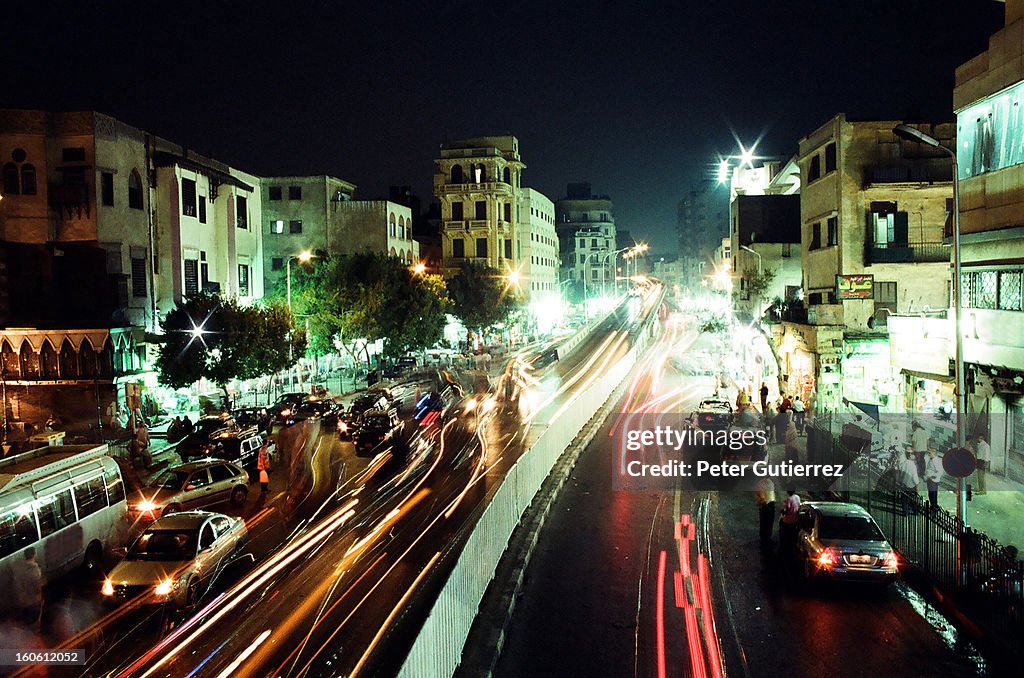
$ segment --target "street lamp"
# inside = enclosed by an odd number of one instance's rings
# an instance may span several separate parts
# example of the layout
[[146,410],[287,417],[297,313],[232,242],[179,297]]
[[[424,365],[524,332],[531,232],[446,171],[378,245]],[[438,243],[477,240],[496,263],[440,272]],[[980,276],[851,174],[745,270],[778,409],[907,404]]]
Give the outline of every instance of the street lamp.
[[[958,166],[956,152],[945,146],[937,139],[911,126],[900,124],[893,129],[893,133],[900,138],[925,144],[942,150],[950,156],[952,164],[953,198],[953,272],[952,291],[954,307],[956,403],[956,419],[957,447],[966,448],[966,431],[963,419],[966,413],[965,400],[965,381],[961,326],[962,294]],[[966,496],[963,478],[957,477],[957,490],[956,515],[961,526],[966,527]]]
[[313,257],[312,253],[308,250],[302,252],[297,255],[292,255],[288,257],[286,265],[286,297],[288,310],[291,310],[291,263],[293,260],[297,260],[303,263],[308,263]]
[[426,269],[426,264],[422,262],[417,262],[412,268],[412,272],[416,275],[421,275],[425,273]]

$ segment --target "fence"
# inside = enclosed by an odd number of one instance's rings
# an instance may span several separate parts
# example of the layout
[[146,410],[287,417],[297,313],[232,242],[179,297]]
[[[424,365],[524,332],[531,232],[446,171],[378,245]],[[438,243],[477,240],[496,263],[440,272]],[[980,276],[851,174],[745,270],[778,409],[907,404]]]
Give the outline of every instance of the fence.
[[861,463],[865,458],[846,449],[831,430],[808,426],[808,455],[810,461],[821,463],[843,463],[849,469],[870,477],[854,478],[853,487],[875,489],[838,489],[833,492],[843,499],[862,505],[870,512],[902,559],[927,576],[930,581],[954,596],[962,610],[975,613],[971,618],[976,622],[988,620],[995,628],[1005,632],[1005,623],[1024,624],[1024,566],[1015,547],[1003,546],[982,532],[962,527],[955,515],[939,507],[932,507],[917,494],[898,487],[894,472]]

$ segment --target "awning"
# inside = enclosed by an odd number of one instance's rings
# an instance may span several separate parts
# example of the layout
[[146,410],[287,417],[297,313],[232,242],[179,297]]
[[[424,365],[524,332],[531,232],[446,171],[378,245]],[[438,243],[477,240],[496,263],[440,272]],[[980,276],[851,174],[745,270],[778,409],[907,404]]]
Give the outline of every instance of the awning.
[[931,380],[949,383],[955,383],[955,377],[947,375],[942,375],[905,369],[900,370],[907,375],[914,378]]

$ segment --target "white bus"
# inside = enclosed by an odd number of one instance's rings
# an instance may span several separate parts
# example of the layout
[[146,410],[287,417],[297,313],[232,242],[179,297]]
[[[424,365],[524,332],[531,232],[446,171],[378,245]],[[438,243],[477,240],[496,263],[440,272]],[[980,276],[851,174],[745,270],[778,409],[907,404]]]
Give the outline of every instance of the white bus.
[[[117,463],[109,456],[107,445],[72,445],[47,447],[0,460],[0,590],[10,590],[11,563],[24,556],[24,549],[34,547],[40,567],[47,582],[80,566],[93,570],[100,565],[104,552],[122,544],[127,537],[128,525],[125,487]],[[0,596],[0,610],[10,606],[10,596]]]

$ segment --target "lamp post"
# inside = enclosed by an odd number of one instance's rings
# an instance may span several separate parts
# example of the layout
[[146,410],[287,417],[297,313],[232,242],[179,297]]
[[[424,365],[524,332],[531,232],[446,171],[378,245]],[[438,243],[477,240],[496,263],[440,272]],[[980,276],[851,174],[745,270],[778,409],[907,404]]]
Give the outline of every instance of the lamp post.
[[297,260],[303,263],[308,263],[313,257],[312,253],[308,250],[302,252],[297,255],[292,255],[288,257],[286,264],[286,301],[288,309],[291,310],[291,263],[293,260]]
[[761,276],[762,274],[762,256],[757,252],[748,246],[742,244],[739,248],[750,253],[757,257],[758,269],[758,275]]
[[[893,129],[894,134],[900,138],[925,144],[942,150],[950,156],[952,164],[953,198],[953,271],[952,292],[954,307],[956,403],[956,419],[957,447],[966,448],[966,430],[964,420],[966,414],[965,399],[965,379],[961,327],[962,293],[958,165],[955,151],[941,144],[939,140],[911,126],[900,124]],[[957,477],[957,490],[956,513],[960,527],[967,527],[966,506],[966,496],[963,478]],[[962,566],[962,555],[958,547],[958,564]],[[962,574],[963,570],[961,566],[957,571]]]
[[[615,264],[615,260],[618,254],[626,251],[631,248],[623,248],[616,250],[610,254],[612,258],[612,267],[611,269],[613,281],[613,291],[616,296],[618,292],[617,287],[617,278]],[[605,254],[604,256],[605,260],[609,255],[609,254]]]

